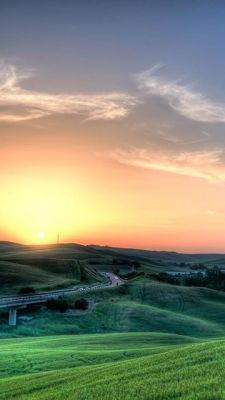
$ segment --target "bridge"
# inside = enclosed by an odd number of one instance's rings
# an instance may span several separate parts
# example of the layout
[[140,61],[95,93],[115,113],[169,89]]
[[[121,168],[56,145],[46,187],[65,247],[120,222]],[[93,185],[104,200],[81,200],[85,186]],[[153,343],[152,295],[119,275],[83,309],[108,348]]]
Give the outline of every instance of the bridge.
[[9,308],[9,326],[15,326],[17,322],[17,310],[31,304],[35,304],[46,303],[50,299],[68,296],[73,294],[77,295],[99,290],[115,287],[123,284],[123,280],[114,274],[112,273],[103,273],[107,281],[103,283],[92,284],[92,285],[59,290],[45,292],[41,292],[37,294],[27,295],[0,296],[0,308]]

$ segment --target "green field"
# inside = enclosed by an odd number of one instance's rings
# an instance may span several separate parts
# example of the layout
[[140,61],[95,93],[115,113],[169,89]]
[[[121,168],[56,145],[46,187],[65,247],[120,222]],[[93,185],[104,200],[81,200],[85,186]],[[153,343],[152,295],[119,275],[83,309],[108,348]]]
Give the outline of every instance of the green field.
[[[29,321],[19,321],[16,327],[8,327],[8,312],[2,308],[0,315],[0,399],[52,399],[105,400],[139,399],[150,400],[185,399],[189,400],[202,399],[225,399],[224,386],[225,326],[225,292],[200,287],[177,286],[155,280],[151,274],[162,271],[187,269],[195,262],[203,262],[210,266],[215,260],[224,260],[224,255],[180,255],[176,253],[150,252],[128,249],[117,249],[93,246],[70,245],[34,247],[5,243],[0,246],[0,294],[15,293],[22,287],[33,286],[36,291],[75,286],[79,284],[85,285],[102,279],[101,272],[119,270],[124,274],[132,273],[132,268],[128,265],[113,265],[113,259],[119,258],[138,261],[142,266],[137,270],[142,274],[124,282],[122,286],[82,295],[94,305],[86,312],[78,314],[50,311],[43,306],[19,310],[18,315],[27,315],[33,318]],[[71,307],[77,298],[74,296],[66,298]],[[180,266],[183,261],[186,265]]]
[[[189,338],[174,335],[160,334],[137,334],[119,334],[68,336],[31,339],[7,339],[2,341],[0,346],[1,356],[0,368],[1,372],[0,389],[0,399],[66,399],[77,399],[81,400],[104,399],[114,400],[121,399],[158,399],[199,399],[218,400],[224,398],[224,385],[225,371],[224,367],[225,345],[225,340],[219,340],[191,343]],[[9,366],[5,372],[6,362]]]

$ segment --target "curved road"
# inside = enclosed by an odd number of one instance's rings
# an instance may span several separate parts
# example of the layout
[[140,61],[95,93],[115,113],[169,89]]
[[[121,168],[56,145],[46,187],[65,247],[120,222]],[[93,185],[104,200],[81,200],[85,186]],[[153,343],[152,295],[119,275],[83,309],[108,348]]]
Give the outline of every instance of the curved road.
[[0,296],[0,308],[11,307],[17,307],[25,305],[46,302],[52,298],[57,298],[61,296],[64,296],[72,294],[81,294],[89,292],[115,287],[123,284],[123,280],[114,274],[112,273],[104,272],[103,275],[109,280],[105,283],[100,283],[82,287],[74,288],[59,290],[44,292],[38,293],[40,294],[26,295],[2,296]]

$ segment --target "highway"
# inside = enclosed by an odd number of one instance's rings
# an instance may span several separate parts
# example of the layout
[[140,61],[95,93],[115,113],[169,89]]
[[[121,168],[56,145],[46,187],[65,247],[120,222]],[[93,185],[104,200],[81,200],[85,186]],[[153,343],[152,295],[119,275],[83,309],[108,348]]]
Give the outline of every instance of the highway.
[[6,308],[23,306],[25,305],[39,303],[44,303],[53,298],[57,298],[61,296],[66,296],[74,294],[83,294],[94,291],[115,287],[123,284],[123,280],[114,274],[112,273],[105,272],[101,273],[108,279],[105,283],[99,283],[86,286],[70,288],[68,289],[58,290],[45,292],[41,292],[37,294],[27,295],[0,296],[0,308]]

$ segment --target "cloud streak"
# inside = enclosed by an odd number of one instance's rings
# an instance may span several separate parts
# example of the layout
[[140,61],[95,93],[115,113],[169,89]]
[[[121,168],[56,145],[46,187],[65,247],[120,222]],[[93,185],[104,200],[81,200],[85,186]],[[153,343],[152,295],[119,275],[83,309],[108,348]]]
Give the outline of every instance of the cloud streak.
[[143,90],[150,95],[158,96],[166,100],[172,109],[189,119],[200,122],[216,123],[217,122],[225,122],[225,103],[213,102],[201,93],[193,90],[190,85],[182,85],[177,81],[169,81],[156,75],[156,73],[161,67],[161,65],[157,65],[151,69],[137,75],[138,85],[139,83],[139,89]]
[[120,163],[132,166],[161,171],[176,174],[198,178],[201,178],[210,182],[225,182],[225,164],[222,158],[223,152],[219,150],[188,152],[183,152],[176,154],[164,154],[159,151],[150,152],[149,150],[132,148],[130,151],[117,151],[109,153],[109,157]]
[[22,73],[17,70],[15,66],[9,65],[0,65],[0,121],[12,122],[30,120],[40,118],[54,114],[77,114],[85,116],[85,118],[95,120],[99,119],[110,120],[126,117],[130,111],[138,102],[136,98],[129,94],[121,92],[117,92],[98,94],[52,94],[45,92],[39,92],[31,90],[26,90],[21,87],[21,83],[32,76],[28,73]]
[[[96,94],[85,94],[81,93],[69,94],[54,94],[25,89],[21,86],[24,81],[33,75],[29,72],[20,71],[13,65],[7,65],[3,63],[0,66],[0,121],[13,122],[31,120],[55,114],[72,114],[82,115],[85,119],[98,120],[96,119],[110,120],[119,119],[128,116],[132,109],[143,100],[143,96],[133,95],[129,93],[121,92],[115,92]],[[225,122],[225,103],[212,102],[207,97],[188,86],[181,85],[178,81],[169,81],[158,76],[157,72],[162,66],[157,64],[155,67],[136,76],[138,81],[139,88],[146,94],[154,96],[158,96],[166,100],[172,109],[185,117],[195,121],[212,123],[219,122]]]

